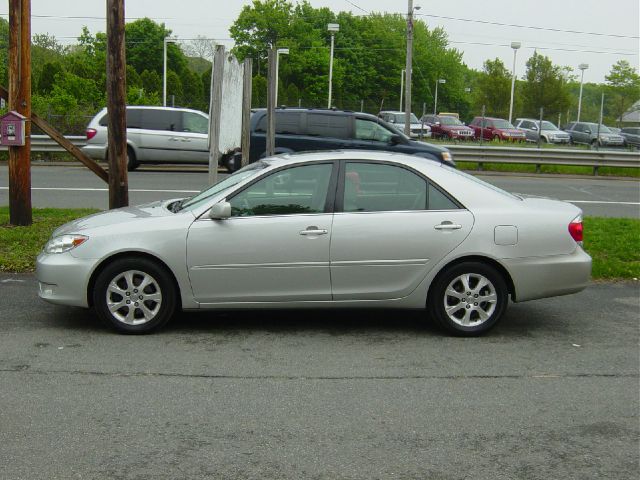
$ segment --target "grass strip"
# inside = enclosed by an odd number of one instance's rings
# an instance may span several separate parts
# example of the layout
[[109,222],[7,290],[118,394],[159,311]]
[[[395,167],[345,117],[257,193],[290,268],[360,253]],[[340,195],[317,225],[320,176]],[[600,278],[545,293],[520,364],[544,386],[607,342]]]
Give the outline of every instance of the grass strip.
[[[630,219],[595,217],[586,217],[584,221],[585,233],[584,248],[593,257],[593,279],[613,280],[640,278],[640,220]],[[89,209],[33,209],[33,225],[29,227],[17,227],[9,225],[9,207],[0,207],[0,272],[29,272],[34,270],[36,257],[55,228],[67,222],[98,211]]]

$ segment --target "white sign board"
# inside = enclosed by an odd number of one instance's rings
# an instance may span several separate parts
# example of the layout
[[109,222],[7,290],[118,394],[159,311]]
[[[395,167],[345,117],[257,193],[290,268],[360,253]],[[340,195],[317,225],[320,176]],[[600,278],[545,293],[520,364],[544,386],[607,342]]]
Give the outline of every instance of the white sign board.
[[228,55],[225,62],[222,86],[221,111],[220,116],[219,151],[223,154],[234,150],[241,147],[242,119],[243,79],[243,67],[233,55]]

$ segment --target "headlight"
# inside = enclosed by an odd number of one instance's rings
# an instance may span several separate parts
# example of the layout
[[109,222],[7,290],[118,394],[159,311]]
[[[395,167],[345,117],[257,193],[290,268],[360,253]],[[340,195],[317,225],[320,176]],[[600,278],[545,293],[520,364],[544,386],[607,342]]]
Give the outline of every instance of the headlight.
[[44,247],[43,251],[48,254],[65,253],[75,248],[88,240],[88,237],[83,235],[63,235],[50,239]]
[[442,159],[445,161],[452,163],[454,163],[452,154],[448,151],[444,151],[443,153],[442,151]]

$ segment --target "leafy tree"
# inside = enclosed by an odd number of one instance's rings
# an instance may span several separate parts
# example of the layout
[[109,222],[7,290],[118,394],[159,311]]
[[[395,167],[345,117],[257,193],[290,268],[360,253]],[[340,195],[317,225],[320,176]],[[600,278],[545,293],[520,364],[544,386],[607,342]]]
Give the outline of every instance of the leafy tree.
[[[163,57],[164,39],[171,35],[171,30],[167,29],[164,24],[158,24],[148,18],[143,18],[126,24],[125,28],[126,42],[126,54],[127,64],[133,66],[137,72],[141,73],[145,70],[155,71],[161,73],[163,69]],[[178,46],[173,43],[167,43],[167,60],[168,68],[180,75],[187,67],[187,63],[184,55]]]
[[619,125],[622,116],[640,97],[640,77],[635,68],[631,66],[627,60],[621,60],[612,66],[610,73],[604,77],[608,86],[607,92],[610,99],[608,102],[609,108],[609,112]]
[[483,72],[476,80],[474,91],[474,103],[476,112],[479,116],[483,105],[485,106],[485,115],[503,118],[507,118],[509,110],[511,77],[510,73],[506,68],[503,62],[498,58],[494,60],[485,60],[483,67]]
[[565,111],[571,102],[567,88],[566,71],[559,66],[553,64],[549,58],[534,51],[534,55],[530,57],[526,64],[527,68],[525,76],[526,81],[523,86],[522,93],[524,101],[524,115],[536,117],[539,115],[539,109],[543,107],[545,116],[554,116],[561,112]]
[[48,62],[43,65],[43,66],[38,78],[37,86],[34,90],[38,93],[42,94],[46,94],[50,93],[53,88],[54,83],[56,75],[62,73],[63,67],[61,63],[57,62],[52,63]]

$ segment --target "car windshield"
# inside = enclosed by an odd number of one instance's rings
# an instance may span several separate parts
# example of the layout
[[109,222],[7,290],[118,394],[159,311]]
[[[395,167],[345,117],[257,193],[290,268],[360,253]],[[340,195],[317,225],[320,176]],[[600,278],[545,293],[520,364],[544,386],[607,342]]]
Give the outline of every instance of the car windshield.
[[[395,122],[398,123],[404,123],[405,121],[405,114],[403,113],[397,113],[399,114],[395,114]],[[410,116],[410,122],[413,123],[421,123],[418,119],[415,114],[411,113]]]
[[[609,128],[604,125],[600,124],[600,134],[605,133],[609,134],[610,133],[614,133],[609,130]],[[597,133],[598,131],[598,124],[592,123],[588,124],[587,124],[591,130],[592,133]]]
[[268,167],[268,163],[264,161],[258,161],[247,166],[241,169],[194,196],[179,203],[177,208],[174,207],[174,211],[191,210],[200,206],[216,195],[248,178],[257,174],[263,169]]
[[497,120],[492,120],[493,126],[494,128],[507,129],[513,129],[515,128],[511,123],[506,120],[500,119],[495,119]]
[[[547,121],[543,121],[542,124],[542,130],[547,130],[554,131],[559,129],[553,124],[552,123]],[[536,122],[536,126],[538,123],[540,122]]]
[[457,118],[449,116],[440,116],[442,117],[438,117],[441,124],[442,125],[464,125]]

